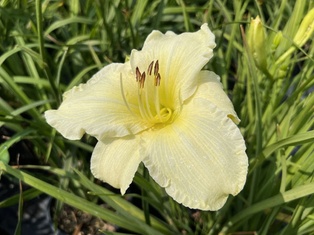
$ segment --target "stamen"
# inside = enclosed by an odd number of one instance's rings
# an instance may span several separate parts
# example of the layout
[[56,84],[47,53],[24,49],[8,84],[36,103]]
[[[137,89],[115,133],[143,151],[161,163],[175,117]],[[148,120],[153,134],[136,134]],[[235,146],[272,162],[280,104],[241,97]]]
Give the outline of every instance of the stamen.
[[154,74],[156,77],[159,71],[159,64],[158,60],[157,60],[154,67]]
[[156,77],[155,75],[155,86],[160,86],[160,82],[161,78],[160,74],[158,73]]
[[155,109],[158,116],[159,120],[161,120],[160,110],[160,106],[159,93],[159,87],[156,87],[155,92],[155,99],[154,104],[155,102]]
[[151,76],[152,72],[154,61],[152,61],[148,67],[147,72],[149,76],[150,74]]
[[[153,117],[149,109],[148,95],[147,88],[144,91],[144,86],[146,78],[146,74],[145,72],[141,73],[138,67],[136,67],[136,80],[138,83],[138,95],[139,109],[142,117],[151,121],[152,121]],[[143,92],[145,93],[143,96]]]
[[143,72],[140,79],[140,88],[144,88],[144,84],[145,82],[146,76],[145,72]]
[[140,68],[136,67],[136,81],[139,82],[141,78],[141,74],[139,69]]
[[172,110],[168,108],[161,105],[160,101],[159,92],[161,80],[161,76],[159,72],[159,61],[157,60],[151,62],[148,66],[146,71],[142,73],[138,67],[136,67],[135,76],[138,83],[138,98],[139,110],[142,117],[143,118],[152,123],[164,123],[168,121],[172,115]]
[[[149,99],[150,92],[149,91],[149,85],[145,86],[145,88],[143,88],[145,96],[145,101],[143,96],[143,102],[146,108],[145,111],[146,109],[146,113],[148,117],[149,115],[149,119],[153,122],[154,120],[154,116],[151,111]],[[145,73],[146,72],[142,73],[145,74]]]

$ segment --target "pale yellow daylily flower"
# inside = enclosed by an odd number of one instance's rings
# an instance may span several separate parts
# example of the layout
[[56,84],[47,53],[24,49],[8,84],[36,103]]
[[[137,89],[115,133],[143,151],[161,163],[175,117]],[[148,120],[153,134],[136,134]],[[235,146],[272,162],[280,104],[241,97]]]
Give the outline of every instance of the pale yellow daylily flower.
[[117,188],[124,194],[129,186],[140,163],[144,163],[153,179],[160,185],[165,188],[166,192],[178,202],[188,207],[206,210],[218,210],[223,206],[229,194],[236,195],[241,191],[246,180],[248,162],[243,138],[236,124],[239,120],[229,99],[223,90],[218,76],[211,71],[200,71],[213,55],[213,48],[215,47],[214,36],[205,23],[198,32],[177,35],[172,32],[162,33],[154,30],[147,38],[141,51],[133,50],[129,61],[123,64],[116,63],[106,66],[92,77],[88,82],[72,89],[64,94],[64,100],[58,110],[50,110],[45,113],[46,121],[65,137],[73,140],[80,139],[84,133],[95,136],[98,141],[91,158],[91,170],[95,177]]

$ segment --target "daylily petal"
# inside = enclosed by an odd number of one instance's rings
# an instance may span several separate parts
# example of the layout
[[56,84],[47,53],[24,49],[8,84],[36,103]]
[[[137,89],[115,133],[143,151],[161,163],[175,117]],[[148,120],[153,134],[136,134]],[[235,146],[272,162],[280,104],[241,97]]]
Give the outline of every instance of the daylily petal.
[[166,192],[178,202],[190,208],[196,208],[204,210],[218,210],[223,206],[229,194],[235,195],[239,193],[242,189],[246,180],[248,162],[245,150],[246,149],[244,141],[240,132],[236,125],[227,117],[225,112],[221,111],[217,106],[205,99],[201,98],[193,98],[183,109],[180,115],[172,124],[155,131],[154,135],[144,131],[146,142],[147,152],[149,156],[143,160],[153,179],[163,187],[165,187]]
[[142,161],[143,155],[140,155],[139,150],[139,143],[138,139],[134,136],[129,136],[127,137],[108,140],[106,142],[100,141],[97,144],[93,152],[91,160],[91,170],[94,176],[99,179],[107,183],[116,188],[120,188],[123,195],[131,183],[141,161]]
[[220,77],[216,74],[215,73],[210,71],[204,70],[199,73],[199,86],[193,98],[197,98],[197,97],[206,99],[217,106],[220,110],[225,112],[227,116],[232,119],[234,123],[239,124],[240,120],[237,115],[235,111],[232,103],[228,97],[225,93],[223,89],[223,87],[220,81]]
[[[142,120],[139,116],[137,101],[137,85],[134,81],[134,76],[131,71],[129,63],[125,64],[112,64],[105,67],[97,73],[85,84],[73,88],[64,94],[64,99],[58,110],[50,110],[45,112],[45,117],[48,123],[59,131],[65,137],[69,139],[80,139],[85,132],[99,139],[103,139],[107,137],[119,137],[137,133],[151,126]],[[123,83],[124,94],[127,98],[128,104],[134,115],[129,111],[123,99],[120,81],[120,76],[122,77]]]
[[160,88],[160,97],[162,105],[174,110],[176,108],[185,100],[191,96],[196,90],[198,81],[195,77],[213,55],[213,49],[216,45],[214,41],[215,37],[206,24],[203,24],[198,32],[190,33],[184,33],[177,35],[172,32],[168,32],[164,35],[159,31],[153,31],[147,38],[141,51],[133,50],[131,54],[130,60],[133,72],[138,67],[140,71],[146,71],[150,63],[158,60],[159,64],[159,70],[161,77]]

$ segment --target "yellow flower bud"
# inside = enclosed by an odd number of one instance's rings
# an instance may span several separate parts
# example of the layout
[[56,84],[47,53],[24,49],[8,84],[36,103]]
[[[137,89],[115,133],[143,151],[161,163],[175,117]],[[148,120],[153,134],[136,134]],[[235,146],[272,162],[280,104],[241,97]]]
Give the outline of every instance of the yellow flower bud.
[[314,31],[314,8],[308,12],[302,21],[298,30],[293,39],[294,43],[294,45],[289,48],[284,54],[279,57],[275,64],[278,65],[282,63],[285,60],[295,51],[297,47],[302,47],[312,35]]
[[262,23],[258,15],[256,18],[251,20],[250,26],[248,31],[247,34],[247,42],[254,59],[254,61],[257,67],[262,70],[266,70],[267,66],[266,53],[265,47],[266,49],[265,38],[265,34]]
[[314,31],[314,7],[313,9],[309,11],[302,21],[300,26],[293,40],[296,45],[300,47],[304,45],[309,38],[310,38]]

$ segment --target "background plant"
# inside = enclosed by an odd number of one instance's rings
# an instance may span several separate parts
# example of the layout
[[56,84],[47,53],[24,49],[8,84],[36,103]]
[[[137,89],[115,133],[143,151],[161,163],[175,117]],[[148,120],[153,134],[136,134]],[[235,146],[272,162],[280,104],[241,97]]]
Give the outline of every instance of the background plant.
[[[21,184],[19,193],[0,202],[0,207],[19,204],[19,215],[23,214],[23,202],[45,193],[56,199],[55,212],[57,217],[64,203],[96,216],[115,225],[129,233],[148,234],[247,234],[314,234],[314,183],[313,178],[314,166],[313,145],[314,137],[313,123],[314,97],[312,93],[314,84],[313,35],[314,22],[313,1],[296,0],[268,1],[239,0],[235,1],[219,0],[199,1],[177,0],[138,1],[126,0],[36,1],[2,0],[0,4],[0,165],[1,177]],[[229,199],[226,205],[218,212],[195,211],[183,207],[172,200],[145,174],[141,165],[128,194],[123,197],[115,190],[93,179],[89,167],[89,161],[95,140],[86,135],[81,141],[70,141],[63,138],[44,122],[43,111],[52,108],[57,108],[61,101],[63,92],[80,83],[88,80],[97,70],[112,62],[123,62],[133,48],[140,49],[147,35],[155,28],[163,32],[170,30],[177,32],[196,31],[203,22],[207,22],[216,36],[217,45],[214,57],[206,67],[221,76],[225,91],[229,94],[242,121],[240,127],[247,143],[247,153],[250,159],[250,167],[246,186],[238,196]],[[14,232],[18,234],[23,230],[20,219]],[[257,16],[261,21],[250,21]],[[104,208],[98,205],[103,203],[108,206]]]

